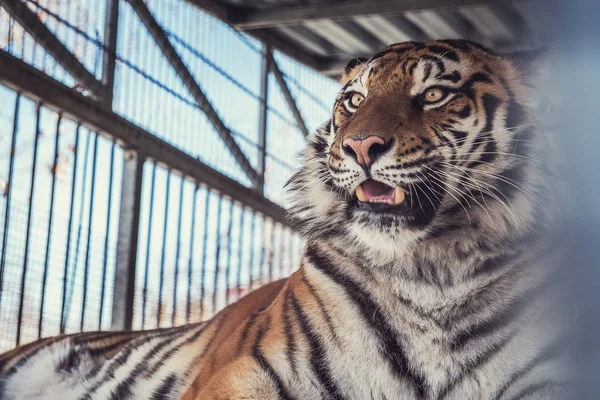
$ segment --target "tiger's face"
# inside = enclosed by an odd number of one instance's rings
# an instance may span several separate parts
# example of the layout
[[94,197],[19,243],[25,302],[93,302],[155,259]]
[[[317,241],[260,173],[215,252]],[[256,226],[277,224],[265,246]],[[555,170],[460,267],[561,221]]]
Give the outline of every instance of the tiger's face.
[[336,99],[331,120],[317,132],[307,150],[305,168],[291,180],[291,215],[309,235],[334,230],[345,232],[360,241],[389,246],[421,240],[448,227],[502,226],[506,229],[530,223],[532,205],[519,192],[529,179],[527,162],[533,138],[532,120],[527,110],[528,95],[525,83],[527,73],[506,57],[498,55],[474,43],[448,40],[423,43],[400,43],[386,48],[366,62],[347,66],[342,82],[343,87]]

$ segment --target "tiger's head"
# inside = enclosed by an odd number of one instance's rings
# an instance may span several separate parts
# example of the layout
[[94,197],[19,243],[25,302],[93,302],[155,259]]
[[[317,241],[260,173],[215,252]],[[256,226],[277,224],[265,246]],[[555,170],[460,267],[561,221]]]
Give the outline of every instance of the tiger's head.
[[291,219],[309,239],[327,235],[342,235],[353,239],[355,244],[391,253],[413,248],[419,243],[449,235],[487,234],[490,239],[513,236],[529,229],[535,223],[536,183],[539,178],[535,122],[529,109],[532,99],[528,84],[535,57],[497,54],[475,43],[461,40],[444,40],[424,43],[407,42],[389,46],[365,62],[353,62],[346,67],[342,80],[343,87],[336,98],[331,119],[312,136],[304,155],[304,167],[289,183],[289,208]]

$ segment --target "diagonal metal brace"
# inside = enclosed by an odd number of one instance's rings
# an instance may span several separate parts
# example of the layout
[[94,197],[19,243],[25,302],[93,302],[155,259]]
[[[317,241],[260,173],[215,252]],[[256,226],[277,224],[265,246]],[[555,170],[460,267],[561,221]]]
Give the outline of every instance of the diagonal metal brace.
[[284,77],[275,60],[272,54],[273,53],[269,53],[270,62],[269,63],[271,70],[275,76],[276,79],[292,112],[295,119],[298,127],[301,131],[306,138],[309,134],[308,130],[300,113],[298,109],[294,99],[288,87]]
[[142,0],[127,0],[139,17],[183,82],[195,99],[199,107],[205,114],[210,122],[219,134],[234,157],[254,185],[259,184],[259,178],[257,173],[251,165],[243,152],[235,141],[230,131],[225,125],[180,57],[170,42],[165,32],[155,19],[146,5]]
[[21,0],[2,0],[0,4],[33,38],[37,42],[77,81],[89,91],[93,98],[100,99],[105,95],[105,89],[101,82],[94,77],[86,68],[45,25],[31,9]]

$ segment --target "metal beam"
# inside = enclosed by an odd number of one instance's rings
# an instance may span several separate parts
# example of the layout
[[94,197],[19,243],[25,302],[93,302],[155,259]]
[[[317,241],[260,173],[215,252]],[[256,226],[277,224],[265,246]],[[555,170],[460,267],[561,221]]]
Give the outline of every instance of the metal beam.
[[203,92],[191,73],[170,42],[165,32],[155,19],[146,5],[143,0],[126,0],[128,1],[158,45],[167,59],[195,99],[199,107],[205,114],[228,148],[244,172],[255,185],[258,180],[258,175],[233,137],[230,130],[226,126]]
[[114,83],[116,56],[118,21],[119,0],[107,0],[106,4],[105,25],[105,48],[103,50],[103,58],[102,83],[105,88],[105,93],[102,100],[105,106],[111,108],[113,99]]
[[290,108],[296,121],[298,127],[306,138],[309,134],[309,133],[301,115],[298,109],[294,99],[288,87],[284,77],[275,60],[271,52],[269,55],[271,71],[272,71]]
[[[309,55],[293,41],[281,34],[274,33],[268,30],[255,29],[247,33],[264,44],[268,44],[274,49],[276,49],[286,54],[293,59],[313,69],[317,69],[322,61],[322,58]],[[232,24],[230,15],[244,12],[245,8],[240,7],[224,6],[212,0],[184,0],[188,3],[210,14],[231,26]]]
[[271,66],[271,59],[272,55],[270,46],[264,43],[262,50],[261,81],[260,104],[259,127],[259,162],[257,170],[259,178],[259,181],[256,189],[261,191],[264,195],[264,189],[267,146],[267,130],[268,108],[268,89],[269,73]]
[[37,42],[77,81],[90,92],[93,97],[99,99],[103,97],[105,90],[103,85],[86,68],[63,44],[46,26],[38,17],[34,12],[30,10],[24,2],[20,0],[3,0],[0,4],[33,38]]
[[314,20],[316,21],[307,21],[304,25],[320,36],[332,43],[339,48],[345,53],[354,55],[359,54],[371,54],[385,46],[378,41],[367,32],[359,27],[351,21]]
[[395,24],[386,17],[379,15],[373,15],[369,16],[361,16],[355,18],[355,22],[382,42],[388,44],[400,42],[409,41],[413,39],[408,33],[402,30]]
[[44,106],[62,114],[64,118],[80,121],[82,125],[112,140],[116,140],[119,145],[128,149],[143,149],[147,159],[151,159],[159,165],[195,183],[205,185],[215,191],[234,200],[239,201],[255,211],[283,224],[287,224],[283,208],[265,198],[259,193],[216,171],[200,161],[112,112],[91,99],[58,82],[6,52],[0,50],[0,83],[36,101],[42,101]]
[[119,228],[117,240],[115,280],[112,312],[111,329],[116,331],[132,329],[135,283],[135,276],[138,250],[138,243],[144,159],[136,150],[125,150],[123,157],[122,186],[119,219]]
[[341,2],[323,5],[316,4],[304,6],[289,6],[235,13],[231,13],[230,23],[238,29],[247,30],[277,26],[299,24],[312,20],[321,19],[349,19],[357,16],[372,15],[376,14],[383,15],[445,8],[488,3],[500,0],[405,0],[401,1],[395,0],[382,0],[380,1],[369,1]]
[[431,38],[447,38],[468,39],[481,42],[486,45],[489,45],[481,35],[455,10],[446,9],[446,10],[431,11],[431,10],[418,13],[408,13],[405,17],[417,26]]
[[332,54],[337,54],[342,51],[332,45],[332,44],[304,26],[299,25],[297,26],[283,26],[275,28],[277,30],[293,41],[301,45],[305,49],[320,56],[329,56]]

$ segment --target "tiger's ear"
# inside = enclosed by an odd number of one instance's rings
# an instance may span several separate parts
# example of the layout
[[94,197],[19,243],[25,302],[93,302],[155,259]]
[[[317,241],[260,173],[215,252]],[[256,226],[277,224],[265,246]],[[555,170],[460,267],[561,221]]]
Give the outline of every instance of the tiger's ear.
[[550,50],[546,47],[542,47],[534,50],[519,51],[508,54],[506,56],[521,72],[526,81],[530,82],[543,75],[549,66]]
[[356,77],[356,76],[360,71],[368,60],[367,58],[354,58],[348,63],[344,69],[343,74],[341,79],[341,83],[343,86]]

